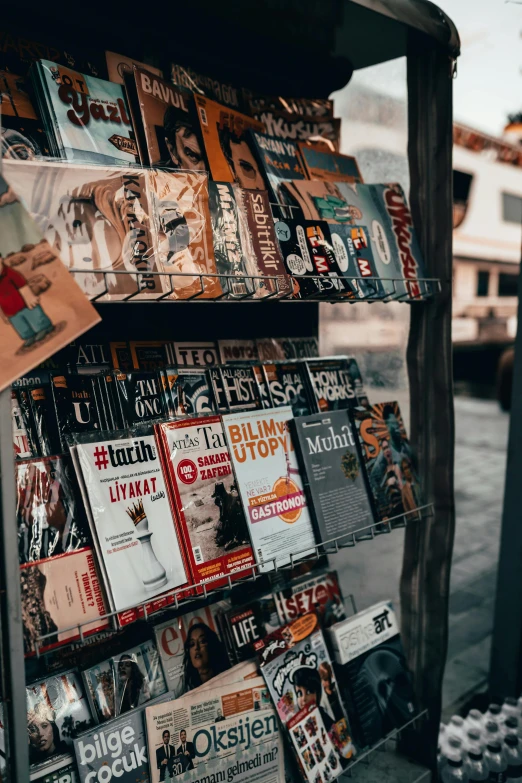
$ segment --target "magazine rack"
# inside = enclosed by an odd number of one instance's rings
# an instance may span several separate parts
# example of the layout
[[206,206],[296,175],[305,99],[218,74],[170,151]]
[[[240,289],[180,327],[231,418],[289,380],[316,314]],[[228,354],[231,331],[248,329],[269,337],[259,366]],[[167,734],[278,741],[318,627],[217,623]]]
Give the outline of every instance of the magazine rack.
[[[420,477],[430,513],[420,524],[407,525],[401,583],[402,637],[418,700],[429,713],[429,720],[419,721],[413,749],[428,767],[434,768],[441,701],[441,686],[446,653],[449,576],[454,527],[453,473],[454,434],[452,388],[451,304],[452,290],[452,79],[459,48],[458,34],[451,21],[429,0],[396,0],[393,4],[372,0],[338,0],[325,4],[310,0],[296,4],[288,0],[265,0],[256,4],[222,0],[196,0],[189,10],[198,27],[194,35],[186,34],[186,10],[175,3],[158,5],[156,12],[142,7],[139,17],[122,11],[121,2],[94,0],[81,12],[81,30],[71,25],[70,5],[58,0],[50,8],[32,0],[24,5],[24,20],[12,4],[2,10],[5,28],[21,31],[27,39],[56,41],[61,35],[65,50],[71,38],[142,59],[149,57],[186,62],[199,71],[234,83],[240,71],[241,82],[265,94],[323,97],[346,84],[354,70],[406,55],[408,64],[408,99],[410,202],[415,225],[435,296],[413,305],[407,355],[411,397],[411,437],[419,459]],[[130,297],[133,307],[121,302],[99,304],[104,321],[95,331],[115,339],[174,338],[210,336],[218,338],[317,334],[319,306],[314,298],[288,310],[274,295],[260,310],[247,301],[186,302],[178,313],[179,302],[170,302],[171,310]],[[8,781],[23,783],[29,779],[18,552],[15,519],[16,500],[12,456],[10,394],[7,390],[0,395],[0,557],[1,679]]]

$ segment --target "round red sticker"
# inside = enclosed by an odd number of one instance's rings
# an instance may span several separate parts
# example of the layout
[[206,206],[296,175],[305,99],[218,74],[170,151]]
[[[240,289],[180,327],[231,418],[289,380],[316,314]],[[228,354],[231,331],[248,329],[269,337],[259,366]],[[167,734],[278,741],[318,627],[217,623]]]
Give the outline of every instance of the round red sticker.
[[177,471],[178,477],[183,484],[191,484],[195,482],[197,478],[197,468],[194,462],[188,459],[184,459],[180,461],[177,467]]

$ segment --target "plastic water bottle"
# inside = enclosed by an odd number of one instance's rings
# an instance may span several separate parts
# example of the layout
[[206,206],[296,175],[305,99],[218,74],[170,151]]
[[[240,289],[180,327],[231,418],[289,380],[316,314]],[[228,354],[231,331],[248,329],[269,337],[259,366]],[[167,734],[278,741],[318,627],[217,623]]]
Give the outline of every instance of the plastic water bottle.
[[451,735],[459,738],[463,740],[465,733],[465,724],[464,720],[461,716],[457,715],[453,715],[450,719],[447,726],[447,731],[448,735]]
[[483,727],[484,723],[484,717],[481,712],[477,709],[471,709],[466,719],[466,724],[468,729],[475,729],[481,731]]
[[502,710],[501,706],[496,703],[492,703],[488,706],[488,710],[485,714],[485,723],[489,720],[499,721]]
[[500,733],[500,728],[497,722],[492,720],[488,720],[485,724],[482,734],[482,738],[484,746],[487,746],[489,742],[494,742],[499,741]]
[[465,734],[463,744],[467,751],[474,749],[478,749],[482,751],[482,738],[481,734],[478,730],[474,729],[468,729]]
[[483,754],[481,749],[473,749],[468,752],[468,758],[466,764],[466,770],[470,783],[477,781],[488,781],[489,769],[484,759]]
[[468,783],[468,778],[461,754],[457,752],[452,752],[447,755],[445,764],[442,771],[441,779],[442,783]]
[[519,719],[520,715],[520,712],[517,699],[509,697],[504,699],[502,707],[502,713],[505,718],[510,717],[514,717]]
[[520,721],[515,717],[511,716],[506,718],[500,727],[500,732],[504,737],[509,734],[513,734],[521,738],[522,727]]
[[507,764],[506,779],[508,781],[522,781],[522,747],[517,736],[510,734],[506,736],[504,743],[504,758]]
[[507,764],[502,752],[501,744],[497,741],[493,741],[488,744],[483,758],[488,766],[489,775],[488,780],[492,783],[505,783],[506,779],[506,774]]

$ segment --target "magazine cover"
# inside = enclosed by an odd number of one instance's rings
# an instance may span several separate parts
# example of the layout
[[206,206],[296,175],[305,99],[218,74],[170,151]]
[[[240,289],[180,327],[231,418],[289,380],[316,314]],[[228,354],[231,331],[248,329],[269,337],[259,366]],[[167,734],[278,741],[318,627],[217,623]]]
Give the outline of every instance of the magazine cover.
[[166,367],[165,372],[165,383],[168,390],[168,402],[173,416],[198,416],[204,414],[217,413],[212,386],[206,369],[194,367]]
[[[186,585],[187,575],[161,469],[161,465],[153,435],[142,437],[82,444],[75,447],[75,453],[83,480],[83,487],[88,503],[88,514],[99,557],[104,569],[112,609],[119,612],[147,602],[147,610],[152,611],[173,602],[173,595],[154,601],[150,600],[161,594]],[[122,624],[144,612],[141,607],[124,614],[120,619]]]
[[[291,183],[285,183],[285,187],[308,220],[322,219],[330,223],[339,223],[355,227],[362,226],[370,229],[369,236],[373,255],[379,276],[387,293],[407,295],[411,298],[421,298],[429,292],[429,283],[418,283],[418,278],[426,277],[426,270],[414,228],[411,214],[402,187],[397,184],[379,184],[373,185],[350,183],[296,181]],[[398,282],[404,279],[407,283]]]
[[174,362],[180,367],[210,367],[219,364],[219,355],[217,346],[215,342],[194,341],[192,342],[176,342],[172,343],[174,355]]
[[68,446],[68,437],[73,433],[87,432],[100,429],[100,423],[95,402],[92,378],[85,375],[61,374],[51,376],[51,386],[60,439],[61,451],[67,452]]
[[[183,299],[195,296],[199,298],[214,298],[222,294],[222,288],[219,282],[213,250],[212,228],[208,204],[208,177],[206,172],[172,172],[160,170],[152,170],[147,173],[150,189],[154,220],[154,237],[156,260],[163,272],[179,272],[182,276],[169,276],[170,289],[174,293],[168,298]],[[215,276],[203,277],[206,272]]]
[[277,96],[270,96],[258,93],[244,87],[242,91],[244,101],[247,103],[250,111],[260,111],[266,109],[284,111],[289,114],[302,115],[310,117],[333,117],[334,107],[333,100],[320,98],[289,98]]
[[232,608],[225,613],[224,619],[229,631],[228,637],[229,641],[229,653],[234,660],[241,662],[255,658],[255,652],[254,643],[275,630],[281,625],[278,614],[274,597],[271,593],[252,600],[246,604]]
[[295,115],[283,110],[267,108],[262,108],[253,112],[253,116],[264,125],[266,134],[281,140],[288,140],[296,142],[318,137],[333,144],[335,151],[339,151],[341,130],[341,119],[329,117],[310,117],[302,115]]
[[390,602],[384,602],[375,605],[333,626],[328,632],[336,664],[336,670],[358,744],[362,747],[373,745],[390,732],[410,721],[417,711],[411,677],[403,651],[396,615]]
[[0,391],[40,364],[98,322],[100,317],[55,254],[7,182],[0,176]]
[[257,361],[258,355],[255,340],[245,339],[230,339],[226,340],[218,340],[218,346],[221,365],[222,364],[247,361]]
[[72,754],[65,757],[61,756],[40,765],[33,767],[30,771],[30,775],[29,779],[31,782],[38,781],[38,783],[80,783],[77,766]]
[[170,346],[167,340],[131,340],[129,344],[131,355],[133,368],[146,371],[153,371],[163,368],[172,361],[172,356]]
[[[315,781],[316,765],[326,760],[332,778],[337,777],[355,753],[347,718],[342,705],[332,664],[316,614],[312,613],[305,615],[275,631],[256,643],[261,670],[282,723],[288,731],[300,765],[308,781]],[[316,757],[315,751],[306,750],[310,739],[319,740]]]
[[82,672],[87,694],[90,698],[93,715],[99,723],[114,718],[166,693],[167,687],[159,656],[154,642],[146,641],[139,645],[97,664]]
[[237,182],[245,189],[266,189],[262,173],[250,148],[246,131],[251,128],[264,133],[264,125],[252,118],[198,94],[194,96],[212,179],[218,182]]
[[[353,413],[359,436],[363,458],[378,517],[381,521],[408,513],[408,520],[418,518],[420,512],[416,511],[422,504],[422,499],[419,482],[416,472],[414,456],[407,435],[398,403],[394,401],[375,404],[367,409],[357,408]],[[402,524],[402,518],[397,521]]]
[[105,51],[108,75],[108,79],[112,82],[124,85],[125,83],[124,78],[126,74],[133,72],[134,66],[144,69],[161,78],[163,77],[161,70],[150,65],[141,62],[132,58],[110,51]]
[[172,83],[208,97],[217,102],[236,110],[241,110],[241,91],[229,83],[221,82],[211,77],[205,76],[198,73],[191,68],[172,63],[171,66],[171,79]]
[[354,227],[349,225],[335,224],[330,224],[330,231],[335,254],[338,264],[354,295],[359,298],[382,299],[387,293],[382,281],[379,278],[371,243],[369,229],[365,226]]
[[259,360],[262,362],[269,362],[287,359],[283,346],[280,340],[276,338],[256,338],[256,347],[258,352]]
[[210,689],[197,689],[169,703],[147,706],[145,710],[151,783],[158,783],[169,776],[189,782],[200,780],[203,772],[213,780],[226,780],[230,778],[240,783],[252,780],[253,774],[264,780],[283,781],[283,747],[276,714],[263,679],[257,677],[246,681],[233,682]]
[[118,84],[78,72],[48,60],[41,59],[32,66],[32,77],[40,108],[49,130],[53,133],[59,156],[71,161],[115,165],[138,163],[137,149],[123,87]]
[[58,455],[62,450],[58,425],[52,394],[52,390],[49,375],[45,382],[38,386],[32,386],[28,388],[28,399],[30,411],[30,418],[34,428],[38,453],[44,456]]
[[344,155],[331,151],[327,152],[316,145],[297,142],[298,152],[306,178],[310,180],[322,180],[334,182],[363,182],[356,159],[351,156]]
[[309,510],[288,425],[293,412],[289,406],[284,408],[233,413],[222,416],[231,456],[257,562],[263,573],[290,563],[292,558],[303,557],[315,552],[315,542]]
[[[44,236],[67,268],[75,268],[74,279],[88,296],[106,295],[108,299],[119,299],[134,292],[138,298],[154,297],[168,290],[164,277],[148,273],[158,271],[152,243],[150,207],[145,174],[137,169],[84,166],[48,161],[6,161],[3,172],[17,194],[23,201]],[[132,271],[133,275],[113,274],[103,275],[100,270]]]
[[267,191],[259,190],[249,190],[236,187],[235,191],[243,218],[243,224],[246,228],[249,252],[250,273],[256,277],[271,277],[277,280],[256,280],[256,296],[261,297],[270,294],[288,295],[292,293],[293,285],[291,278],[287,274],[275,230],[274,221]]
[[275,223],[275,231],[288,274],[293,276],[299,291],[300,297],[322,294],[352,292],[352,287],[342,272],[343,264],[338,262],[328,224],[324,221],[313,221],[285,218]]
[[156,642],[168,688],[176,699],[186,692],[210,683],[213,678],[230,669],[230,663],[218,621],[219,612],[229,609],[229,602],[222,601],[198,609],[162,623],[154,627]]
[[212,580],[212,587],[217,587],[238,576],[237,572],[255,563],[250,542],[247,525],[239,497],[228,448],[219,416],[210,416],[205,418],[181,420],[159,424],[154,428],[163,445],[169,488],[184,538],[194,583],[198,584]]
[[368,528],[375,523],[367,487],[364,469],[357,444],[357,434],[348,410],[333,410],[295,419],[292,423],[292,433],[306,488],[309,498],[317,541],[324,542],[324,551],[336,552],[338,546],[352,546],[355,540],[353,534],[359,531],[369,532]]
[[44,155],[50,155],[49,143],[42,123],[36,114],[28,92],[25,78],[0,69],[0,92],[2,96],[2,127],[0,132],[2,145],[1,156],[7,158],[13,158],[25,160]]
[[253,367],[249,366],[230,365],[211,368],[207,371],[211,380],[216,405],[218,413],[227,413],[235,410],[258,409],[262,406]]
[[73,745],[73,738],[93,724],[93,720],[79,673],[75,671],[69,671],[26,686],[27,714],[27,724],[30,764],[40,763],[60,754],[71,753]]
[[316,401],[317,411],[322,412],[351,408],[358,405],[358,399],[365,396],[361,377],[355,358],[333,357],[308,360],[306,364],[313,393]]
[[[40,455],[41,451],[38,438],[36,424],[33,417],[30,398],[30,394],[31,384],[26,388],[19,385],[24,381],[40,380],[40,377],[30,379],[26,378],[19,379],[13,384],[12,388],[16,395],[22,425],[27,435],[29,443],[29,448],[34,456]],[[19,421],[12,425],[18,427]]]
[[314,358],[319,357],[319,345],[317,337],[312,336],[308,337],[288,337],[276,338],[276,342],[283,350],[283,358],[291,360],[297,359]]
[[142,122],[145,138],[145,149],[140,151],[142,162],[152,166],[199,171],[203,172],[207,169],[201,132],[191,92],[179,87],[155,74],[148,69],[135,66],[126,84],[133,80],[133,88],[137,94],[137,107],[141,116],[133,118],[136,129]]
[[74,480],[74,472],[67,455],[53,457],[29,459],[16,463],[17,513],[19,556],[21,564],[36,561],[82,548],[91,544],[91,539],[82,510],[77,498],[77,487]]
[[307,416],[315,409],[314,400],[312,396],[305,366],[299,362],[278,362],[276,363],[264,363],[261,367],[271,404],[274,408],[290,405],[294,416]]
[[291,139],[283,139],[253,130],[248,130],[248,137],[264,176],[274,214],[290,218],[294,217],[291,209],[286,208],[285,196],[287,192],[281,188],[281,182],[285,180],[300,180],[306,177],[302,167],[296,142]]
[[[98,619],[108,613],[98,573],[93,550],[89,546],[81,549],[26,564],[20,565],[23,634],[24,632],[24,647],[26,655],[34,653],[37,646],[46,649],[58,646],[63,642],[71,641],[80,637],[78,628],[73,626],[82,625],[82,632],[84,637],[98,632],[108,627],[109,623],[107,619]],[[41,642],[40,637],[53,634]]]
[[32,428],[28,428],[24,419],[21,408],[19,391],[12,388],[11,393],[12,436],[15,459],[19,460],[36,457],[38,452],[36,446],[36,442]]
[[153,421],[166,415],[164,397],[158,376],[155,372],[137,372],[123,373],[117,370],[112,373],[115,384],[119,404],[121,409],[124,426],[129,427],[139,423]]
[[110,346],[106,343],[95,342],[87,337],[75,341],[67,347],[68,358],[67,363],[72,370],[80,374],[86,373],[91,374],[96,372],[109,370],[111,366]]
[[222,276],[219,281],[224,291],[237,296],[246,294],[253,291],[252,281],[243,275],[248,274],[248,262],[241,235],[240,215],[232,183],[209,182],[209,204],[217,272],[221,275],[234,276],[230,278]]
[[325,629],[346,618],[340,586],[336,571],[321,571],[321,572],[292,580],[289,585],[274,593],[274,597],[279,617],[279,625],[287,624],[304,615],[313,612],[317,615],[321,628]]

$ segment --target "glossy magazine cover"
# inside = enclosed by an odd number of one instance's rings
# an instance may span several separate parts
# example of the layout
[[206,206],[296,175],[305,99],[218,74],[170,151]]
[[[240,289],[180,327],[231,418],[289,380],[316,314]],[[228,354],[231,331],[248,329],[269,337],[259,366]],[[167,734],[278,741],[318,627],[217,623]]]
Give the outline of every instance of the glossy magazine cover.
[[[134,292],[141,298],[157,295],[167,289],[163,278],[146,273],[159,270],[154,257],[150,206],[146,178],[141,170],[117,167],[65,165],[61,162],[41,161],[14,162],[4,161],[4,174],[17,194],[23,201],[42,233],[67,267],[77,270],[72,277],[87,295],[94,296],[107,293],[109,299],[117,299]],[[132,275],[102,275],[98,270],[119,270],[135,273]]]
[[[173,602],[172,595],[161,599],[161,594],[187,584],[187,577],[176,529],[169,503],[153,434],[134,438],[79,444],[74,450],[82,481],[82,489],[88,504],[88,513],[99,557],[102,563],[113,610],[120,612],[146,602],[150,611]],[[144,609],[128,611],[120,620],[133,619]]]
[[274,597],[281,626],[311,612],[315,612],[318,618],[322,629],[328,628],[346,617],[337,571],[322,571],[321,573],[309,575],[291,581],[289,585],[274,593]]
[[285,183],[285,188],[308,220],[322,219],[330,223],[367,227],[373,255],[378,274],[387,293],[392,294],[403,294],[411,298],[421,298],[429,292],[429,283],[418,282],[418,278],[426,278],[426,270],[404,192],[399,184],[371,184],[296,181],[291,183]]
[[318,412],[331,411],[355,407],[365,395],[362,379],[355,359],[342,357],[309,359],[306,364],[313,394],[315,396],[316,408]]
[[246,522],[237,489],[228,448],[219,416],[210,416],[205,418],[180,420],[158,424],[155,429],[162,444],[170,488],[190,562],[194,584],[212,581],[211,587],[217,587],[225,583],[227,576],[234,580],[238,576],[237,572],[252,565],[254,560]]
[[209,182],[209,202],[214,248],[217,270],[220,275],[231,276],[219,278],[223,289],[233,295],[243,295],[253,290],[253,283],[243,275],[248,274],[246,250],[243,246],[240,221],[240,214],[233,185],[231,183]]
[[343,181],[350,182],[363,182],[355,157],[344,155],[324,150],[317,145],[298,142],[299,157],[308,180],[323,180],[337,182]]
[[261,368],[271,405],[276,408],[291,405],[294,417],[309,415],[315,407],[307,375],[306,367],[301,362],[278,362],[274,363],[264,363]]
[[32,77],[42,113],[47,119],[48,131],[51,130],[55,138],[59,156],[71,161],[114,165],[138,163],[137,150],[124,91],[121,85],[78,72],[48,60],[39,60],[33,67]]
[[241,497],[257,562],[263,572],[272,570],[275,563],[280,566],[290,563],[292,557],[303,557],[314,552],[315,541],[310,515],[294,448],[287,423],[292,417],[292,409],[288,406],[277,409],[241,412],[223,415],[223,422]]
[[254,130],[248,130],[248,137],[254,150],[270,194],[270,199],[274,213],[278,215],[284,215],[289,218],[293,217],[292,210],[285,208],[285,192],[281,187],[281,181],[305,179],[305,176],[298,153],[296,141],[280,139]]
[[2,157],[26,160],[42,155],[50,155],[49,143],[42,123],[36,113],[27,91],[27,86],[25,78],[6,71],[0,70],[0,91],[2,95],[2,127],[0,132]]
[[312,137],[332,142],[335,150],[339,151],[341,128],[341,120],[337,118],[325,117],[311,117],[303,115],[298,115],[279,109],[264,107],[253,111],[253,116],[263,124],[268,135],[284,140],[290,140],[295,142],[307,140]]

